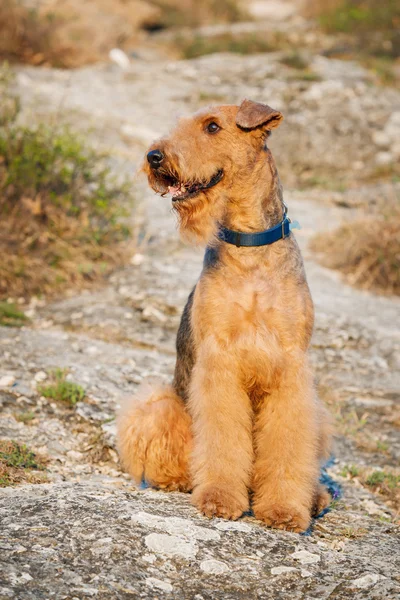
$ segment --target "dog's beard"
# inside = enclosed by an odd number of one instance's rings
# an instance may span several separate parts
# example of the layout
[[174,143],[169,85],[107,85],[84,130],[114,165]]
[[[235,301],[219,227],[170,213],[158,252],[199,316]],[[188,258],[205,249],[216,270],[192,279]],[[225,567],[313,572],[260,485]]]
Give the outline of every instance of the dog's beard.
[[178,215],[179,229],[182,237],[192,242],[203,244],[208,244],[215,240],[219,225],[222,220],[225,208],[224,194],[218,193],[214,188],[200,193],[190,200],[181,202],[177,201],[173,203],[173,210]]

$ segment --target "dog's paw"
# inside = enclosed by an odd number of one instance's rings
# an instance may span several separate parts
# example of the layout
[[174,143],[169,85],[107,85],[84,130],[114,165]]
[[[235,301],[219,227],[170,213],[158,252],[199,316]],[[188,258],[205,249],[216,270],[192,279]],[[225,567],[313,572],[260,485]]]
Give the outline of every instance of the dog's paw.
[[256,518],[264,522],[267,526],[278,529],[295,532],[301,532],[306,531],[309,526],[311,518],[309,510],[300,507],[271,505],[260,502],[254,505],[253,508],[254,514]]
[[210,518],[215,517],[221,517],[227,519],[236,520],[249,508],[248,499],[246,501],[241,494],[235,495],[232,491],[220,488],[216,486],[199,486],[193,491],[192,501],[195,506],[206,516]]
[[331,496],[328,491],[323,485],[319,484],[315,494],[312,511],[312,516],[318,516],[323,510],[329,506],[332,500]]

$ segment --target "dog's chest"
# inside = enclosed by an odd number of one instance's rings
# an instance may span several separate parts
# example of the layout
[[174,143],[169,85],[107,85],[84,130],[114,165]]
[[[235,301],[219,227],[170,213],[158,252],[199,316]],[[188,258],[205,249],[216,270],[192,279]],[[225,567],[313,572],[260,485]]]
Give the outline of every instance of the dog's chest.
[[279,326],[281,318],[279,289],[275,282],[257,274],[253,274],[235,280],[216,277],[204,282],[200,280],[195,306],[195,320],[199,324],[202,337],[211,334],[223,344],[233,344],[243,347],[252,346],[266,336],[270,336]]

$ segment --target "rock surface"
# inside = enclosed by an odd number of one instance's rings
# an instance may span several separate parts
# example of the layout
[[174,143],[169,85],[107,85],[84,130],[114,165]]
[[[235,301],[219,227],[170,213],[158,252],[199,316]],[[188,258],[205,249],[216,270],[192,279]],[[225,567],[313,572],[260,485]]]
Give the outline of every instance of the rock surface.
[[[328,472],[343,486],[343,497],[324,518],[317,521],[309,537],[273,531],[248,516],[235,523],[201,517],[191,505],[189,496],[136,489],[119,467],[115,446],[115,408],[145,377],[172,378],[175,334],[184,302],[201,269],[202,250],[185,247],[178,239],[168,200],[154,197],[140,180],[134,181],[137,201],[133,217],[139,243],[129,266],[112,274],[104,288],[71,295],[52,303],[34,298],[25,309],[32,322],[21,329],[0,328],[0,439],[15,439],[48,456],[48,484],[0,489],[0,599],[162,598],[225,599],[396,598],[400,593],[399,535],[392,506],[346,475],[343,466],[355,464],[380,470],[398,466],[400,455],[399,414],[400,367],[399,299],[365,293],[346,286],[337,274],[321,267],[308,249],[310,236],[356,216],[358,207],[372,206],[377,196],[393,193],[391,183],[341,189],[345,180],[354,181],[363,170],[373,173],[381,151],[390,155],[388,160],[398,160],[400,92],[371,85],[368,73],[357,64],[315,56],[309,63],[318,80],[303,80],[282,64],[280,52],[246,57],[215,55],[191,61],[153,62],[137,59],[126,72],[108,64],[70,72],[19,67],[16,84],[22,100],[22,119],[61,119],[88,133],[93,143],[111,151],[113,166],[118,173],[135,173],[147,144],[169,127],[176,115],[213,102],[238,101],[246,97],[267,101],[287,114],[286,125],[273,136],[272,144],[285,186],[314,174],[340,185],[332,189],[285,192],[291,215],[303,225],[297,236],[305,256],[307,273],[316,307],[316,327],[311,350],[321,393],[337,418],[336,460]],[[54,367],[69,368],[70,378],[84,387],[88,396],[72,408],[40,396],[38,389]],[[30,413],[29,422],[20,416]]]
[[368,533],[337,548],[333,531],[339,519],[344,526],[343,517],[330,513],[316,535],[308,537],[268,530],[249,518],[236,522],[228,522],[217,519],[210,520],[200,517],[185,495],[118,489],[111,484],[93,483],[60,483],[3,491],[0,501],[2,524],[2,583],[0,598],[135,598],[251,599],[302,598],[395,598],[400,590],[397,578],[399,558],[395,556],[395,527],[374,521],[356,511],[347,511],[345,519],[367,529]]

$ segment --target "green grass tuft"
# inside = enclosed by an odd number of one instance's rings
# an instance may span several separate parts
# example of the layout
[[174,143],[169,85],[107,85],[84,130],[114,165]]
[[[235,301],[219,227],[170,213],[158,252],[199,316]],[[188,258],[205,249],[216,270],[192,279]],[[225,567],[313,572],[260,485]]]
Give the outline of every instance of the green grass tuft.
[[345,465],[339,474],[343,477],[345,477],[349,476],[352,478],[357,477],[358,474],[359,476],[359,469],[357,466],[353,465]]
[[281,63],[285,65],[295,69],[302,70],[309,68],[309,60],[302,54],[295,50],[289,53],[285,54],[280,60]]
[[15,419],[19,422],[23,423],[24,424],[29,424],[36,416],[34,412],[32,411],[26,411],[24,412],[18,413],[14,415]]
[[17,309],[15,305],[5,302],[0,302],[0,326],[16,327],[20,327],[24,325],[28,319],[24,313]]
[[67,374],[67,370],[58,368],[53,371],[51,375],[51,383],[48,385],[38,387],[38,391],[42,396],[62,402],[74,407],[78,402],[83,400],[85,396],[85,391],[83,387],[66,379]]
[[263,36],[252,33],[248,34],[236,35],[226,34],[218,36],[202,36],[198,35],[192,38],[183,38],[177,37],[175,41],[176,48],[179,48],[184,58],[190,59],[205,55],[224,52],[228,52],[245,55],[249,54],[270,52],[274,49],[271,45]]
[[377,487],[383,484],[389,488],[393,490],[400,486],[400,476],[395,474],[382,471],[374,471],[365,479],[365,483],[370,487]]
[[29,469],[38,469],[40,470],[44,468],[42,463],[38,461],[35,453],[28,449],[25,444],[20,444],[14,441],[0,441],[0,460],[5,466],[9,467]]
[[13,486],[20,483],[44,483],[47,479],[46,474],[42,473],[45,469],[46,460],[32,451],[24,444],[20,444],[15,441],[4,440],[0,440],[0,488],[3,487]]

